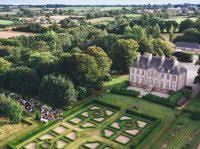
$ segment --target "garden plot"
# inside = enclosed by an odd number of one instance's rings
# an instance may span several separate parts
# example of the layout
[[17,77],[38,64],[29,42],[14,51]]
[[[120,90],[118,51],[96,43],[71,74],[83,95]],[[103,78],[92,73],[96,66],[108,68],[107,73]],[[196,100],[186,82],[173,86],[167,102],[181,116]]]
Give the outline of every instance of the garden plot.
[[147,123],[143,121],[139,120],[137,122],[138,127],[142,128],[146,127]]
[[104,136],[110,138],[114,133],[115,132],[108,129],[106,129],[102,132],[104,132]]
[[86,122],[85,124],[81,125],[83,128],[90,128],[95,127],[95,124],[94,124],[90,122]]
[[61,125],[52,130],[58,134],[62,134],[63,133],[68,129],[64,126]]
[[100,143],[98,142],[87,142],[89,143],[85,143],[84,146],[90,149],[95,149],[99,147],[100,145]]
[[77,138],[77,133],[74,131],[73,131],[68,134],[64,136],[66,137],[72,141],[75,141]]
[[62,140],[58,140],[56,143],[56,148],[59,149],[65,148],[64,147],[68,144],[66,142]]
[[120,135],[114,140],[121,144],[127,144],[131,139],[130,138],[123,135]]
[[72,119],[68,121],[74,124],[78,124],[83,120],[81,118],[75,117]]
[[37,143],[36,142],[32,142],[28,144],[25,146],[25,149],[36,149]]
[[48,133],[44,135],[39,138],[41,140],[48,140],[48,139],[52,140],[54,137],[54,136]]
[[134,136],[136,136],[139,132],[140,134],[140,130],[136,129],[133,129],[129,130],[125,130],[126,133],[131,135]]

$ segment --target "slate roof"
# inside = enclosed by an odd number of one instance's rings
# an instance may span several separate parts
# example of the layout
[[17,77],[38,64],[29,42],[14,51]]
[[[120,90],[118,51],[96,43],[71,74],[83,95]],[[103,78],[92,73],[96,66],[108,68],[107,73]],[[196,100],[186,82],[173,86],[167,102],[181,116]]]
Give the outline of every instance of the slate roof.
[[145,70],[153,68],[159,72],[165,73],[172,74],[176,75],[181,74],[188,71],[187,70],[185,67],[183,67],[180,63],[176,63],[178,64],[173,68],[173,66],[174,60],[169,58],[165,58],[165,60],[162,66],[161,63],[161,57],[156,56],[152,56],[152,59],[149,65],[148,64],[148,57],[144,55],[143,55],[139,57],[141,58],[140,59],[139,63],[137,63],[137,59],[135,59],[134,64],[133,63],[132,67],[143,69],[147,69]]
[[190,48],[193,49],[199,49],[200,51],[200,47],[199,43],[195,43],[185,42],[177,42],[175,43],[176,47]]

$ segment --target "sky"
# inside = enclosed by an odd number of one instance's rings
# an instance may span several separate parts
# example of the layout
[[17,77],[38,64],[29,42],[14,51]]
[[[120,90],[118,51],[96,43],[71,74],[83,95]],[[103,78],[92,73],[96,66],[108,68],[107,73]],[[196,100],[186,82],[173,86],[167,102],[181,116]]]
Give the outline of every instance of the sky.
[[88,4],[93,5],[97,5],[101,4],[106,5],[112,5],[119,4],[123,5],[138,4],[169,4],[167,3],[176,4],[190,3],[193,4],[200,4],[200,0],[0,0],[0,4],[11,4],[15,5],[24,4],[38,4],[36,5],[45,4],[60,4],[77,5],[86,5]]

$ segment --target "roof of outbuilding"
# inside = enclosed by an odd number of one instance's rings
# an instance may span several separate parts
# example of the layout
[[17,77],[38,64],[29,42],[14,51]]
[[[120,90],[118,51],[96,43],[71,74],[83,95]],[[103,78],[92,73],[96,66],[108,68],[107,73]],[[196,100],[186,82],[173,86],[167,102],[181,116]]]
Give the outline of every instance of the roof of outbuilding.
[[176,47],[182,47],[186,48],[199,49],[200,51],[200,47],[199,43],[183,42],[177,42],[175,43]]
[[165,58],[164,62],[165,63],[161,64],[161,57],[157,56],[152,56],[152,58],[149,64],[148,63],[148,56],[144,55],[140,56],[139,64],[138,62],[137,64],[137,59],[135,60],[133,65],[131,66],[133,67],[143,69],[150,69],[152,68],[158,71],[159,72],[167,73],[172,74],[176,74],[174,75],[180,74],[186,72],[187,72],[187,70],[184,66],[179,63],[176,64],[174,68],[173,65],[174,67],[174,60],[170,58]]

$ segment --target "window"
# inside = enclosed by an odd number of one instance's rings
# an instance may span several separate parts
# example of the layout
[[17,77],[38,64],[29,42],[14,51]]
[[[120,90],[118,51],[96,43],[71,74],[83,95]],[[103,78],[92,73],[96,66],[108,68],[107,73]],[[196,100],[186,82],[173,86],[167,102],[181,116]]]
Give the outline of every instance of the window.
[[131,78],[131,82],[134,82],[134,76],[132,74]]
[[152,69],[151,74],[152,77],[154,75],[154,71]]
[[158,81],[156,79],[155,81],[155,85],[157,88],[158,84]]
[[137,71],[137,74],[139,74],[139,68]]
[[150,70],[148,70],[148,76],[150,76]]
[[163,88],[163,81],[161,81],[160,84],[160,88]]
[[144,75],[144,70],[142,70],[142,75]]
[[176,81],[176,76],[172,76],[172,81]]
[[173,82],[171,85],[171,89],[175,91],[176,91],[176,86]]
[[137,75],[136,80],[136,82],[139,83],[139,77]]
[[170,80],[170,75],[167,75],[167,80]]
[[132,72],[134,75],[134,69],[133,67]]
[[164,79],[164,74],[161,74],[161,78]]
[[166,85],[166,89],[169,89],[169,82],[167,82]]
[[153,79],[150,80],[150,85],[153,85]]
[[156,73],[155,71],[155,77],[159,76],[158,75],[157,71]]
[[144,84],[145,84],[145,80],[142,76],[141,80],[142,79],[141,83]]

